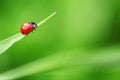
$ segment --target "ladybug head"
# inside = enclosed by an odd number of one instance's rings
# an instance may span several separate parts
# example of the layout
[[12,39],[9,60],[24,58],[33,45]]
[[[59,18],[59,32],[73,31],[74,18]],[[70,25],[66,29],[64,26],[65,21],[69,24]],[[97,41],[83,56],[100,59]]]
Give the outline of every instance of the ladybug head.
[[28,22],[28,24],[32,24],[33,29],[35,29],[37,26],[37,24],[33,22]]

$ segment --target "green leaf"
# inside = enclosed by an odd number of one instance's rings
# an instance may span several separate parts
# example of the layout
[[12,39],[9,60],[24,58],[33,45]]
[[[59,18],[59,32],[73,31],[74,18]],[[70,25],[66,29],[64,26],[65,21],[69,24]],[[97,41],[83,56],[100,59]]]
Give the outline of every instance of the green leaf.
[[19,33],[17,34],[16,34],[1,41],[0,42],[0,54],[1,54],[7,50],[9,48],[16,42],[23,38],[25,35],[24,35],[20,33]]
[[[0,54],[4,53],[8,48],[9,48],[16,42],[23,38],[25,35],[24,35],[20,33],[19,33],[17,34],[16,34],[1,41],[0,42]],[[37,24],[37,26],[39,26],[45,22],[53,16],[56,12],[53,13],[49,16]]]

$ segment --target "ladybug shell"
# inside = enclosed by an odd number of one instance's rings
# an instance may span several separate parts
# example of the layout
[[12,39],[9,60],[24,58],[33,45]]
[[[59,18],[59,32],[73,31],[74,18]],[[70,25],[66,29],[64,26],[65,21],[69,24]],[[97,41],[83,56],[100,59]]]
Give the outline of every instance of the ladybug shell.
[[26,35],[31,32],[34,28],[32,23],[30,22],[25,22],[27,23],[23,24],[21,28],[20,29],[20,30],[22,34]]

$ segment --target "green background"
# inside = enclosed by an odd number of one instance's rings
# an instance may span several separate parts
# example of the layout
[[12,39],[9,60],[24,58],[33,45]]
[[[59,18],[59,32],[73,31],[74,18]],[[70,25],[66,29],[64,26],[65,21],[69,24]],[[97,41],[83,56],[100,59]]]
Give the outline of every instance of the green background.
[[[46,56],[48,60],[48,64],[52,58],[57,63],[54,65],[60,64],[65,62],[66,58],[70,58],[64,65],[68,65],[57,68],[53,68],[39,72],[39,70],[34,74],[29,75],[21,77],[14,80],[120,80],[120,66],[119,62],[120,52],[120,45],[119,47],[120,39],[120,0],[0,0],[0,40],[4,39],[13,35],[19,32],[21,25],[28,21],[32,21],[38,23],[44,19],[55,11],[57,12],[54,16],[42,25],[37,27],[36,31],[31,32],[31,33],[23,38],[23,39],[16,43],[0,56],[0,73],[2,73],[21,66],[22,65],[38,60],[44,59]],[[59,55],[56,55],[57,58],[53,58],[50,56],[55,54]],[[60,62],[56,60],[58,57],[60,60]],[[62,57],[58,54],[63,54]],[[66,55],[68,56],[63,56]]]

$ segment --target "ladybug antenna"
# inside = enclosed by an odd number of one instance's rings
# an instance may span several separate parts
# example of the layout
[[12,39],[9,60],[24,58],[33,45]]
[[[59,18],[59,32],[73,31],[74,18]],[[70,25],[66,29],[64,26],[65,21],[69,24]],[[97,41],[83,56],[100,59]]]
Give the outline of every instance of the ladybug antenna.
[[45,22],[57,13],[55,12],[53,13],[49,16],[37,24],[37,26],[39,26]]

